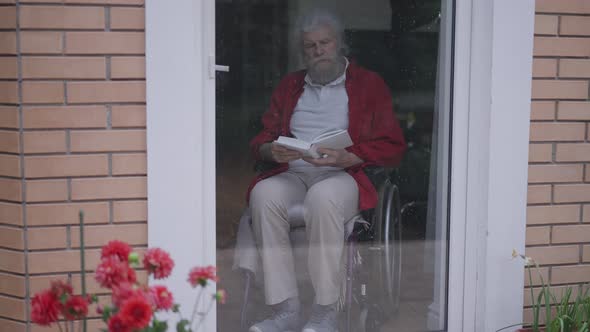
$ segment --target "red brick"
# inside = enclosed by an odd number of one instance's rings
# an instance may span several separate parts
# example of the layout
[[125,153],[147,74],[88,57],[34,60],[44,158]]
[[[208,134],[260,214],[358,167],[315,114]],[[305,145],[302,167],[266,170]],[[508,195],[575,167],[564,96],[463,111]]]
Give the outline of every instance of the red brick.
[[143,32],[66,32],[66,53],[71,54],[145,54],[145,36]]
[[533,80],[532,87],[532,99],[588,99],[588,82],[584,81],[547,80]]
[[583,222],[590,222],[590,205],[584,205],[583,208]]
[[590,78],[590,60],[580,59],[561,59],[560,62],[559,77],[575,78]]
[[22,58],[22,72],[23,78],[48,79],[106,79],[106,61],[104,57],[37,57],[27,56]]
[[143,175],[147,174],[147,157],[145,153],[133,153],[131,154],[114,154],[112,157],[112,175]]
[[528,185],[527,200],[527,204],[551,203],[551,185]]
[[[80,270],[80,256],[78,250],[62,251],[54,251],[32,252],[28,254],[28,262],[29,272],[34,274],[45,273],[76,272]],[[99,262],[100,256],[99,250],[88,250],[86,253],[86,265],[88,269],[93,268]]]
[[22,201],[22,184],[20,179],[12,179],[0,178],[0,199],[5,200],[16,202]]
[[20,143],[20,139],[18,131],[12,131],[0,130],[0,152],[19,153]]
[[11,298],[13,297],[0,296],[0,311],[4,317],[22,321],[26,319],[26,308],[24,300],[19,299]]
[[535,15],[535,22],[534,33],[537,34],[552,35],[556,35],[558,30],[558,16],[552,15]]
[[[18,77],[18,65],[17,58],[15,57],[0,57],[0,79],[17,79]],[[2,8],[1,6],[0,9]]]
[[25,176],[28,178],[67,177],[84,176],[93,176],[108,175],[109,163],[107,155],[66,155],[64,156],[45,156],[25,157]]
[[557,76],[557,59],[533,59],[533,78],[553,78]]
[[553,0],[536,0],[536,6],[535,8],[536,12],[559,13],[584,14],[590,14],[590,5],[587,0],[561,0],[557,1]]
[[79,224],[79,212],[84,211],[84,224],[103,224],[109,222],[109,206],[107,202],[77,203],[53,204],[31,204],[27,205],[27,220],[29,226],[45,226],[56,225]]
[[[16,332],[27,332],[27,325],[24,323],[11,320],[5,319],[0,318],[0,326],[1,326],[6,329],[5,330],[5,331]],[[6,1],[16,1],[14,0],[3,0]]]
[[584,245],[583,248],[583,262],[590,262],[590,245]]
[[0,270],[5,272],[24,273],[24,253],[19,251],[12,251],[0,249]]
[[556,161],[560,162],[564,162],[568,161],[572,162],[581,161],[590,161],[590,143],[564,143],[562,144],[557,144],[556,151]]
[[12,55],[17,53],[16,32],[4,32],[0,31],[0,54],[8,54]]
[[104,82],[67,82],[68,96],[68,103],[105,103],[128,102],[145,102],[146,98],[146,93],[145,82],[139,81],[108,81]]
[[[94,247],[106,245],[110,240],[118,240],[123,241],[132,245],[147,245],[147,224],[125,224],[121,225],[90,226],[85,228],[84,233],[85,245],[88,246]],[[79,248],[79,227],[72,227],[71,232],[71,244],[73,248]]]
[[553,144],[529,144],[529,162],[548,162],[552,160],[552,156]]
[[64,201],[68,199],[68,195],[67,184],[66,180],[27,180],[26,183],[26,198],[27,202],[41,202],[60,201]]
[[580,16],[562,16],[560,24],[560,35],[569,35],[590,36],[590,17]]
[[[0,273],[0,293],[3,294],[15,296],[20,297],[25,297],[25,280],[23,276],[18,276],[4,273]],[[0,326],[3,326],[1,322],[0,321]]]
[[14,104],[18,104],[19,103],[18,94],[18,85],[16,82],[4,81],[0,81],[0,103]]
[[25,132],[23,138],[23,145],[25,153],[41,153],[62,152],[66,152],[66,135],[64,131],[42,131],[38,132]]
[[531,206],[527,207],[527,224],[531,225],[540,224],[576,223],[580,222],[580,209],[579,205],[552,205],[548,206]]
[[578,265],[574,266],[556,266],[552,267],[551,284],[571,284],[585,282],[590,282],[590,265]]
[[4,226],[0,225],[0,243],[2,247],[7,248],[19,250],[24,250],[24,239],[23,232],[22,228],[17,228]]
[[590,201],[590,184],[571,184],[569,185],[556,185],[554,189],[554,201],[559,203],[572,202],[585,202]]
[[526,227],[526,245],[536,245],[549,244],[550,240],[550,229],[552,229],[549,226],[545,227]]
[[86,131],[71,131],[71,146],[72,152],[87,152],[130,151],[142,151],[146,150],[146,135],[145,130],[104,130],[100,131],[94,130],[90,130]]
[[145,57],[112,57],[111,60],[111,79],[145,79]]
[[562,37],[558,38],[554,37],[535,37],[533,53],[534,56],[562,56],[585,57],[590,56],[590,39],[586,38],[580,38]]
[[115,178],[80,179],[72,179],[72,200],[78,200],[103,199],[143,198],[147,198],[147,182],[145,177],[119,177]]
[[104,30],[105,26],[105,12],[103,7],[86,7],[64,6],[21,6],[20,11],[20,24],[21,28],[43,29],[99,29]]
[[540,247],[530,247],[526,249],[526,256],[532,257],[537,263],[541,265],[554,264],[559,264],[578,263],[580,259],[580,253],[578,245],[570,245],[568,246],[562,246]]
[[143,8],[136,8],[116,7],[112,7],[110,14],[110,27],[112,30],[125,29],[132,29],[143,30],[145,27],[145,12]]
[[113,106],[112,109],[111,120],[113,128],[128,127],[146,127],[146,106],[128,105],[130,106]]
[[2,6],[4,7],[0,7],[0,29],[15,29],[16,27],[16,7],[14,6]]
[[21,204],[9,203],[4,202],[0,202],[0,223],[18,226],[23,226],[22,208]]
[[66,129],[73,128],[106,128],[107,122],[107,111],[105,106],[66,106],[44,107],[27,107],[23,108],[23,127],[27,129],[39,129],[43,128],[52,129],[62,128]]
[[27,240],[29,250],[50,249],[65,249],[67,246],[67,231],[66,227],[44,227],[42,228],[30,228],[27,230],[28,242]]
[[19,129],[19,121],[18,108],[11,106],[0,106],[0,128],[15,129]]
[[23,103],[63,103],[65,99],[64,92],[64,86],[63,82],[47,82],[29,81],[22,83],[22,95]]
[[118,201],[114,202],[113,206],[114,222],[124,222],[147,221],[147,203],[144,199],[144,201]]
[[529,278],[528,271],[525,270],[524,281],[525,279],[525,286],[530,286],[531,284],[534,286],[540,286],[543,282],[541,281],[544,281],[545,285],[549,280],[549,267],[541,267],[540,266],[538,274],[536,271],[531,275],[532,279],[532,283],[530,282]]
[[21,49],[22,53],[27,54],[61,54],[63,50],[62,47],[63,43],[62,32],[36,31],[20,31]]
[[20,177],[20,156],[0,154],[0,176],[15,177]]
[[554,225],[552,232],[552,243],[575,243],[588,242],[590,239],[590,225]]
[[555,183],[566,182],[579,182],[583,181],[583,165],[577,164],[572,165],[529,165],[529,175],[528,179],[529,183],[536,183],[551,182]]
[[590,120],[590,102],[584,102],[570,101],[566,102],[561,100],[558,104],[558,120]]
[[530,134],[530,141],[583,141],[585,138],[585,124],[581,123],[531,123]]

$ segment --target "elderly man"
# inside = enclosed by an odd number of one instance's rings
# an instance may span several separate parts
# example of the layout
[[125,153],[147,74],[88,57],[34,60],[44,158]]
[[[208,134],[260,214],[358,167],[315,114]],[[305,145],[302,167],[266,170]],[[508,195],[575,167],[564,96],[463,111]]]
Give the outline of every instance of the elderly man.
[[[392,110],[392,100],[388,87],[378,75],[351,62],[344,56],[343,27],[331,13],[315,11],[299,20],[296,33],[296,43],[300,47],[306,70],[291,73],[284,78],[273,93],[269,110],[262,118],[264,128],[251,142],[252,151],[258,160],[274,162],[275,167],[256,178],[250,188],[249,199],[255,237],[262,258],[266,303],[273,306],[275,315],[252,326],[250,332],[296,331],[301,325],[299,300],[291,245],[289,238],[288,207],[303,203],[307,236],[309,241],[308,268],[315,295],[311,316],[303,328],[303,332],[325,332],[336,331],[337,320],[336,303],[339,297],[342,276],[340,263],[344,244],[345,224],[362,210],[373,208],[377,201],[377,191],[362,169],[368,166],[393,166],[398,164],[406,147],[402,132]],[[334,129],[347,129],[354,145],[345,149],[318,149],[324,158],[314,159],[302,156],[299,152],[282,147],[272,142],[279,136],[291,136],[308,142],[321,134]]]

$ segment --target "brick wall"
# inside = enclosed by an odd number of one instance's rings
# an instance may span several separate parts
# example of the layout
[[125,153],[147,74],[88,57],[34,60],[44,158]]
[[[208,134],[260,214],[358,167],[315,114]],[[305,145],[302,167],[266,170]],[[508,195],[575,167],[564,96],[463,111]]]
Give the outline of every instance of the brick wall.
[[[147,244],[146,180],[144,0],[0,0],[0,331],[42,331],[51,330],[27,325],[29,319],[28,300],[34,292],[47,286],[50,279],[57,277],[70,278],[78,290],[80,282],[79,271],[77,212],[82,208],[86,214],[86,242],[89,247],[87,265],[92,268],[97,260],[98,248],[110,239],[118,238],[142,249]],[[99,291],[89,275],[89,291]],[[94,322],[90,330],[96,330]]]
[[[536,9],[531,121],[529,164],[526,254],[536,259],[541,265],[544,278],[557,288],[590,281],[590,134],[589,130],[590,112],[590,0],[536,0]],[[524,300],[527,307],[531,304],[530,294],[526,288]],[[525,319],[530,321],[531,310],[525,307]],[[540,284],[539,278],[535,278],[534,287]]]

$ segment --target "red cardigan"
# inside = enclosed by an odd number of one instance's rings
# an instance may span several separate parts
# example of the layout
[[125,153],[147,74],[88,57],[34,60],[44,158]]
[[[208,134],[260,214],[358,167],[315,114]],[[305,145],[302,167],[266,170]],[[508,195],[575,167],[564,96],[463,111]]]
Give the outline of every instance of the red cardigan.
[[[406,146],[401,129],[393,111],[392,100],[389,89],[380,76],[351,62],[347,68],[345,85],[348,97],[349,114],[349,133],[354,144],[346,149],[364,161],[362,164],[350,167],[344,170],[354,178],[357,183],[359,191],[359,209],[364,210],[376,207],[378,195],[374,187],[362,169],[368,165],[387,166],[397,166],[402,159]],[[256,159],[260,161],[259,149],[262,144],[273,141],[280,136],[292,136],[289,128],[292,114],[297,103],[304,89],[305,70],[289,74],[283,78],[273,93],[271,98],[270,109],[261,117],[264,129],[250,141],[251,149]],[[255,184],[261,180],[288,170],[288,163],[280,163],[274,168],[261,174],[254,179],[248,190],[248,197]]]

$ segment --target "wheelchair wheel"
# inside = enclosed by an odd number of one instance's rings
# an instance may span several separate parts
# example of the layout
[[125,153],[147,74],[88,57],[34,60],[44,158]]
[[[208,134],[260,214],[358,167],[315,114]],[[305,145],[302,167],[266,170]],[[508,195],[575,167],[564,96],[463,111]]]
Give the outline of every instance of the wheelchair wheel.
[[374,242],[372,247],[373,257],[373,269],[372,278],[377,291],[376,295],[382,311],[387,316],[397,312],[399,306],[401,283],[401,262],[402,252],[401,233],[402,229],[400,203],[399,191],[397,186],[388,180],[380,189],[379,202],[375,214],[375,218],[374,222],[375,232]]

